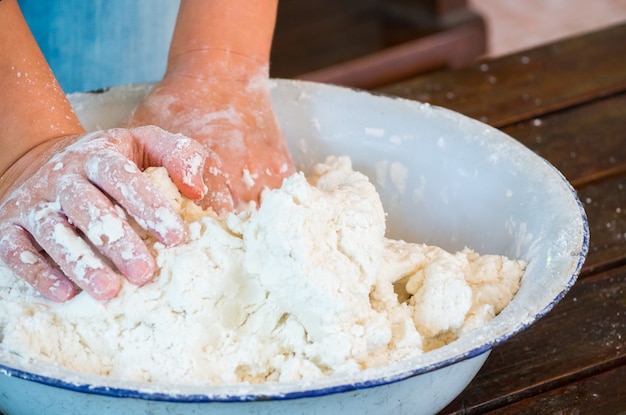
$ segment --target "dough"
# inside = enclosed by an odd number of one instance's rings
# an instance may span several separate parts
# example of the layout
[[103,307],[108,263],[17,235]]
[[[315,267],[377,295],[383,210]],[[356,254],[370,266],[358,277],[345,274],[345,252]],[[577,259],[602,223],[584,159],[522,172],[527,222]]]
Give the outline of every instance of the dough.
[[300,172],[285,180],[281,189],[265,191],[260,208],[222,217],[203,210],[181,196],[163,169],[151,169],[147,172],[169,198],[190,226],[187,243],[170,249],[144,236],[156,255],[159,271],[153,282],[139,288],[125,282],[119,296],[107,302],[98,302],[83,292],[66,304],[51,303],[5,269],[0,270],[0,325],[3,347],[16,353],[57,364],[76,371],[128,380],[185,384],[224,384],[292,381],[361,370],[414,356],[445,344],[493,318],[515,295],[526,263],[492,255],[482,256],[468,249],[453,254],[432,246],[391,240],[385,237],[385,214],[377,192],[366,176],[353,170],[349,158],[332,157],[317,166],[309,179]]

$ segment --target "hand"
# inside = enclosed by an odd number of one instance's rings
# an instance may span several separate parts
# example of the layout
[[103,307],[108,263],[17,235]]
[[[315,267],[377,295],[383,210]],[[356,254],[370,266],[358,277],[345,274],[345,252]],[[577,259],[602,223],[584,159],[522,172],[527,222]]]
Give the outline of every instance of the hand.
[[142,285],[153,278],[155,261],[145,244],[126,219],[124,211],[113,204],[116,202],[145,229],[166,245],[176,245],[185,239],[185,226],[168,201],[139,170],[149,166],[164,166],[183,194],[194,199],[203,198],[205,190],[201,175],[206,154],[201,145],[190,139],[150,126],[132,129],[115,129],[59,139],[47,152],[53,156],[27,154],[11,167],[4,177],[26,177],[34,167],[38,170],[11,192],[0,205],[0,259],[14,272],[46,296],[57,301],[64,301],[76,295],[76,285],[100,300],[110,299],[118,293],[121,282],[112,265],[133,284]]
[[283,136],[280,130],[272,108],[269,90],[267,69],[244,57],[235,55],[223,56],[224,51],[210,51],[206,53],[199,52],[200,58],[185,55],[175,64],[170,63],[168,73],[136,110],[129,122],[131,126],[153,124],[174,133],[181,133],[198,141],[206,147],[210,155],[205,164],[204,178],[209,190],[202,204],[205,208],[209,206],[219,213],[231,211],[241,202],[258,201],[261,192],[265,187],[274,188],[279,187],[284,179],[295,171]]

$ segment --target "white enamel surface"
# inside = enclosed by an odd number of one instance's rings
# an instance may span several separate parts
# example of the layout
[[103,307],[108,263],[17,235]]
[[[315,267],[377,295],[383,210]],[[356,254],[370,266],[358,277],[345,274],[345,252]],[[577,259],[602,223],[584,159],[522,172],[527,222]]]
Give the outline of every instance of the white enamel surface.
[[[422,415],[434,414],[461,392],[481,367],[488,353],[472,358],[453,365],[399,382],[384,385],[374,388],[365,388],[338,394],[328,394],[321,396],[297,399],[256,402],[213,402],[209,403],[189,402],[185,403],[138,399],[125,397],[117,398],[95,394],[85,394],[60,388],[55,388],[15,378],[6,377],[0,381],[0,389],[11,394],[11,398],[7,406],[3,408],[9,415],[58,414],[94,415],[111,414],[148,414],[152,415],[191,414],[229,415],[252,414],[291,415],[304,413],[317,415],[330,414],[395,415],[401,414]],[[416,401],[417,396],[423,397]]]
[[[460,393],[483,364],[491,348],[527,326],[546,313],[574,283],[588,249],[588,229],[583,210],[571,187],[551,165],[500,131],[451,111],[410,101],[314,83],[278,80],[274,82],[273,97],[278,117],[298,167],[304,170],[329,155],[350,155],[356,169],[366,173],[377,186],[388,214],[388,236],[437,245],[452,251],[466,245],[481,253],[501,254],[530,261],[519,292],[511,304],[488,325],[447,346],[405,362],[364,371],[354,376],[337,376],[305,383],[213,387],[209,388],[129,383],[72,373],[23,361],[0,351],[0,409],[12,414],[102,414],[123,412],[137,414],[247,414],[339,413],[347,410],[363,414],[434,414]],[[77,94],[69,97],[87,129],[117,127],[151,86],[141,85],[115,88],[101,94]]]

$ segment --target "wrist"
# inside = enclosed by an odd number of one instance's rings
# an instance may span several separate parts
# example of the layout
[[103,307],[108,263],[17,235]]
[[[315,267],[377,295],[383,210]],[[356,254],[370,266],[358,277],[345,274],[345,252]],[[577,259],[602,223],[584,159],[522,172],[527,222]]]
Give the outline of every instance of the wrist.
[[170,45],[170,54],[173,59],[190,51],[205,51],[218,54],[229,53],[250,58],[259,62],[266,67],[269,63],[271,46],[276,17],[278,0],[181,0],[174,33]]
[[68,144],[68,140],[77,138],[74,136],[60,136],[45,141],[32,148],[8,167],[0,177],[0,200],[2,200],[21,184],[34,174],[58,151],[59,147],[64,147]]
[[183,51],[169,57],[167,66],[166,77],[181,77],[205,80],[249,81],[251,79],[259,77],[269,78],[269,62],[261,58],[249,55],[232,50],[216,48],[197,48]]

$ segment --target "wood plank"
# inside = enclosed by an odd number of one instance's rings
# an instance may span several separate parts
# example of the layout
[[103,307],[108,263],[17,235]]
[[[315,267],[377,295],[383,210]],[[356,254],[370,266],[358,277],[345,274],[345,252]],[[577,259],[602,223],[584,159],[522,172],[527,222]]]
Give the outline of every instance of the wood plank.
[[626,388],[624,382],[626,378],[626,365],[616,368],[545,393],[516,403],[512,405],[487,413],[491,415],[534,415],[538,413],[561,414],[601,414],[626,415]]
[[411,80],[377,89],[378,92],[414,99],[453,109],[497,127],[501,127],[549,113],[597,98],[626,90],[626,60],[623,55],[626,42],[626,24],[620,24],[609,29],[571,38],[557,43],[518,53],[492,61],[474,64],[464,69],[445,71],[419,76]]
[[583,271],[583,276],[593,272],[624,263],[626,259],[626,145],[626,93],[593,101],[589,103],[506,127],[502,130],[517,139],[546,159],[559,169],[575,188],[588,216],[590,231],[590,249]]
[[586,104],[514,124],[502,129],[507,133],[548,160],[563,173],[573,186],[579,189],[594,182],[626,174],[626,101],[626,93],[595,100]]
[[526,330],[518,334],[493,350],[485,365],[465,391],[440,414],[474,414],[505,407],[515,402],[521,401],[553,389],[563,387],[611,369],[623,368],[626,364],[626,266],[578,281],[566,296],[552,311]]
[[626,263],[626,176],[621,176],[600,183],[594,186],[587,186],[580,190],[578,195],[584,207],[588,218],[590,233],[590,243],[589,252],[586,259],[581,276],[585,277],[590,274],[614,266]]

